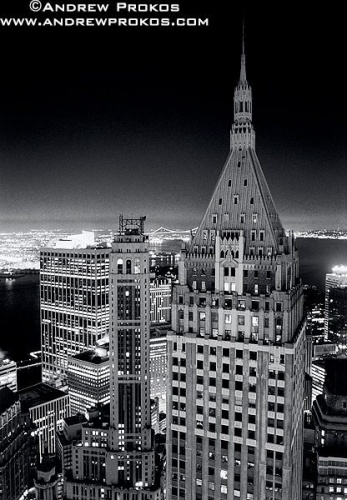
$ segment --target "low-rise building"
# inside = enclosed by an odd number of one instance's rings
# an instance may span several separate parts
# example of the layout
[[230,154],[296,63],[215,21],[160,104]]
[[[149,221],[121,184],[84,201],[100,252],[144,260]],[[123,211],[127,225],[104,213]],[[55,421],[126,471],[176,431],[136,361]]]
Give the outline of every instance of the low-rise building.
[[56,450],[56,431],[62,429],[64,418],[70,415],[69,395],[44,383],[41,383],[23,390],[19,392],[21,407],[23,414],[29,416],[31,422],[35,426],[39,441],[39,447],[40,461],[42,461],[43,456],[47,454],[55,454]]
[[68,364],[67,373],[71,410],[71,414],[84,413],[86,409],[96,405],[109,403],[110,399],[110,392],[109,388],[110,378],[110,371],[108,350],[105,348],[98,347],[94,349],[85,351],[73,356],[68,356]]
[[151,324],[157,324],[166,323],[170,322],[171,318],[171,303],[172,287],[170,278],[159,278],[151,279],[150,288],[150,318]]
[[50,459],[45,459],[37,468],[37,474],[34,483],[36,491],[36,500],[63,500],[63,478],[62,474],[57,473],[56,468],[55,461]]

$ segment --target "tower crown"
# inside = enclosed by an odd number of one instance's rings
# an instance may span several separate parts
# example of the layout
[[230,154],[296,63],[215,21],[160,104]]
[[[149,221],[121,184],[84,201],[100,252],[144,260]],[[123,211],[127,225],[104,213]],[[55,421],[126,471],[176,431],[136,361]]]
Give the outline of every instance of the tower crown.
[[[234,92],[234,121],[231,131],[231,146],[228,158],[221,173],[207,209],[189,248],[189,253],[195,254],[224,255],[229,245],[229,255],[233,255],[240,263],[243,258],[251,259],[258,258],[262,259],[269,258],[287,251],[286,235],[278,215],[266,180],[255,151],[255,134],[252,123],[252,92],[246,77],[246,63],[244,34],[243,32],[242,42],[240,77]],[[222,239],[220,243],[224,247],[219,250],[217,246],[218,237]]]

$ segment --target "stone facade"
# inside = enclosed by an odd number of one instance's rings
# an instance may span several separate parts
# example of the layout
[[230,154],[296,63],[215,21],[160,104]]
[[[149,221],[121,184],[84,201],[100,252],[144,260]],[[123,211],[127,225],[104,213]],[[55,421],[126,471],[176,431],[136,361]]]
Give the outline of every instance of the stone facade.
[[292,234],[287,235],[281,223],[255,151],[255,134],[252,122],[252,92],[246,78],[245,55],[242,51],[240,79],[234,93],[234,123],[231,130],[231,149],[206,211],[190,245],[182,250],[179,265],[179,284],[174,285],[172,307],[172,330],[168,332],[167,460],[167,498],[196,500],[225,499],[263,500],[268,499],[296,500],[301,497],[305,349],[305,325],[303,311],[303,292],[298,273],[298,255]]

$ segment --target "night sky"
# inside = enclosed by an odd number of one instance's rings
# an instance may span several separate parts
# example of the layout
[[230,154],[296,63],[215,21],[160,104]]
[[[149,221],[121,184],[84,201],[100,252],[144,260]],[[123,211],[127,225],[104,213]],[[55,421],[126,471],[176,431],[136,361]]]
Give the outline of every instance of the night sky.
[[[237,2],[185,1],[180,3],[182,16],[209,18],[210,27],[190,28],[47,28],[0,28],[1,60],[0,95],[0,231],[36,228],[68,228],[72,230],[116,227],[119,214],[147,215],[147,229],[162,226],[185,229],[195,227],[200,221],[229,150],[229,132],[232,121],[233,91],[238,79],[240,62],[242,11]],[[344,14],[337,2],[331,2],[324,9],[312,3],[310,12],[294,2],[257,2],[255,7],[245,1],[247,76],[253,90],[253,113],[257,152],[282,221],[287,229],[346,228],[347,206],[346,82],[345,73],[347,43]],[[29,16],[28,1],[13,2],[9,0],[0,5],[0,16]]]

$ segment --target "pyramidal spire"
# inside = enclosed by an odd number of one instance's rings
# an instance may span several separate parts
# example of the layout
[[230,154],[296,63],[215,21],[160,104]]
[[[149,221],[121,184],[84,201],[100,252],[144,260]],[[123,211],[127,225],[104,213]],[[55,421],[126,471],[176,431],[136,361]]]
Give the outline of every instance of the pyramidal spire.
[[230,138],[230,145],[231,149],[242,149],[250,147],[254,149],[255,147],[255,134],[252,122],[252,91],[251,87],[247,81],[246,74],[245,36],[244,22],[243,20],[242,29],[242,42],[241,61],[240,78],[234,92],[234,122],[231,129]]
[[[285,232],[277,213],[272,197],[263,172],[255,151],[255,134],[252,122],[252,90],[246,79],[245,58],[245,40],[243,27],[242,34],[242,47],[240,79],[234,91],[234,121],[231,131],[230,152],[213,193],[209,204],[188,251],[189,255],[215,255],[215,251],[225,253],[229,247],[229,253],[240,263],[243,259],[259,257],[261,259],[271,258],[284,250]],[[221,245],[222,250],[216,249],[217,242]]]
[[242,44],[241,61],[240,78],[240,82],[244,82],[245,83],[247,82],[246,75],[246,63],[245,44],[245,23],[243,18],[242,29]]

